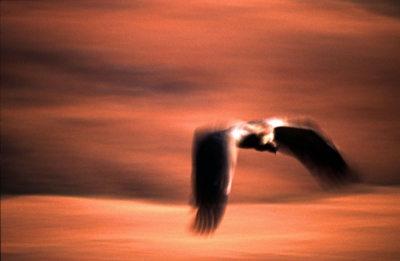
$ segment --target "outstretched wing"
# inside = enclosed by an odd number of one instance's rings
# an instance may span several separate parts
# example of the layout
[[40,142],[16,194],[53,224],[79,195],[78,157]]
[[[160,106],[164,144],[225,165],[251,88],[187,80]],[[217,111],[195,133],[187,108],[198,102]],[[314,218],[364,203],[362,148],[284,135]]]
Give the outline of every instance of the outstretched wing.
[[208,233],[216,229],[220,222],[224,213],[228,199],[228,195],[231,178],[232,158],[230,144],[228,134],[224,131],[210,132],[212,131],[201,131],[197,130],[195,133],[192,156],[192,184],[194,200],[194,204],[197,209],[197,214],[193,226],[194,231],[200,233]]
[[335,185],[343,183],[350,180],[351,173],[346,163],[333,144],[332,144],[321,135],[314,130],[306,128],[283,126],[274,128],[274,141],[277,145],[277,150],[291,155],[298,159],[311,173],[314,176],[318,177],[328,185],[332,184]]

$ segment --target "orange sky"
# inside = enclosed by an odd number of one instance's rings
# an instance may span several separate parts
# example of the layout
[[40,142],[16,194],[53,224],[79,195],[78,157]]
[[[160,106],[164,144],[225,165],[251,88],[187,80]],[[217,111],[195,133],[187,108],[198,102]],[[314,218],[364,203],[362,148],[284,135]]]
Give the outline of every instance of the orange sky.
[[[400,21],[395,12],[386,12],[385,5],[357,4],[351,1],[305,2],[287,0],[268,2],[249,1],[203,2],[170,1],[164,2],[96,1],[63,2],[59,1],[1,2],[2,154],[2,193],[42,193],[127,196],[172,202],[187,202],[190,194],[191,143],[194,128],[217,118],[250,120],[278,116],[289,117],[308,116],[316,120],[337,145],[350,165],[355,166],[365,181],[376,184],[400,184],[399,119],[399,99],[400,51],[398,44]],[[308,191],[318,192],[320,188],[301,165],[292,158],[242,151],[239,156],[231,201],[274,201]]]
[[[400,126],[400,6],[394,1],[345,0],[341,1],[179,1],[1,1],[1,260],[178,260],[291,260],[399,260],[400,140],[398,134]],[[229,204],[221,225],[212,237],[194,236],[187,231],[194,214],[188,204],[190,197],[191,149],[194,128],[218,120],[252,120],[270,117],[294,117],[305,116],[314,119],[336,144],[348,164],[358,172],[365,184],[329,191],[323,190],[300,163],[290,157],[246,150],[240,151]]]
[[231,204],[220,227],[215,234],[208,237],[194,236],[188,230],[191,215],[186,205],[152,204],[135,200],[117,200],[89,198],[42,196],[30,196],[2,199],[1,204],[2,219],[1,226],[1,260],[188,260],[336,260],[398,260],[400,256],[400,223],[399,188],[378,188],[362,194],[323,199],[315,202],[275,204]]

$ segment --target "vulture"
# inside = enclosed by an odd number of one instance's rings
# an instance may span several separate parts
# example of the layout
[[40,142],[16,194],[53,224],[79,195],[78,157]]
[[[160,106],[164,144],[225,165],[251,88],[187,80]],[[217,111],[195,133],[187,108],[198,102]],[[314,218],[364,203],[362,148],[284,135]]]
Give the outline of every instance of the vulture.
[[201,127],[196,129],[194,134],[192,156],[192,204],[197,211],[193,222],[192,229],[195,233],[208,234],[216,230],[221,221],[225,211],[231,189],[235,166],[238,152],[238,148],[245,149],[254,149],[261,152],[280,153],[292,156],[302,163],[309,172],[323,184],[335,186],[357,180],[331,140],[326,136],[314,121],[307,119],[289,120],[274,118],[239,123],[225,128],[207,128]]

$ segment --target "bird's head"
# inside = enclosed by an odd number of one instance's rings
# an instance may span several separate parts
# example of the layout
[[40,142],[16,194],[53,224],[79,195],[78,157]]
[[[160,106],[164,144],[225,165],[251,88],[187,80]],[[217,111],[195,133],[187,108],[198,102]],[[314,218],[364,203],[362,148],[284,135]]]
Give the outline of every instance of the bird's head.
[[242,138],[238,143],[238,147],[241,148],[255,149],[259,151],[268,151],[274,153],[276,153],[277,148],[275,144],[273,142],[267,141],[266,140],[263,135],[260,134],[258,135],[254,133],[250,133]]
[[240,148],[245,148],[254,149],[261,145],[262,143],[262,139],[259,135],[252,133],[249,134],[244,136],[242,136],[237,145]]

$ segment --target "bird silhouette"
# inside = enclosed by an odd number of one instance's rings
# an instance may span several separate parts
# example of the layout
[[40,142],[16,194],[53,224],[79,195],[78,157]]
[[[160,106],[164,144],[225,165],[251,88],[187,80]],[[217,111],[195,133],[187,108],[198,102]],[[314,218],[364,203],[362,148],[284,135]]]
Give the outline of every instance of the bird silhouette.
[[322,131],[314,121],[307,119],[286,120],[282,119],[265,119],[256,121],[244,122],[225,128],[197,128],[194,135],[192,157],[192,180],[193,204],[197,211],[192,227],[194,232],[202,234],[208,234],[216,230],[221,221],[225,211],[231,189],[232,182],[237,156],[238,148],[247,149],[254,149],[261,152],[266,151],[276,154],[278,152],[292,156],[301,162],[309,171],[315,177],[325,185],[334,186],[358,180],[352,172],[332,142]]

